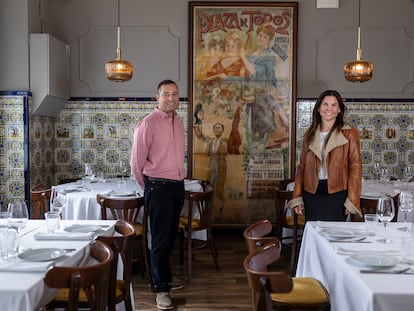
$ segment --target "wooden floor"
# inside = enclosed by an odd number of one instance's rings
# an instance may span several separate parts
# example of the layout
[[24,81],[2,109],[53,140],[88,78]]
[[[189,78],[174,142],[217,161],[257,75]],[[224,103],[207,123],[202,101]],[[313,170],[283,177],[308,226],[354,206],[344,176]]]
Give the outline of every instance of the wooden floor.
[[[246,276],[243,267],[243,261],[247,253],[241,231],[228,234],[215,233],[216,244],[219,255],[220,271],[216,272],[211,254],[208,249],[204,249],[194,252],[193,265],[193,278],[191,286],[186,283],[186,262],[180,267],[178,259],[179,259],[177,250],[174,250],[171,258],[171,262],[174,279],[184,283],[184,288],[180,290],[175,290],[171,291],[171,296],[176,310],[190,310],[205,311],[209,310],[222,311],[231,310],[248,311],[252,310],[251,303],[251,295]],[[134,274],[133,284],[134,288],[135,310],[157,310],[155,303],[155,294],[150,291],[147,280],[143,278],[141,274]],[[289,249],[282,249],[282,256],[283,258],[280,263],[280,267],[287,267],[289,260]]]

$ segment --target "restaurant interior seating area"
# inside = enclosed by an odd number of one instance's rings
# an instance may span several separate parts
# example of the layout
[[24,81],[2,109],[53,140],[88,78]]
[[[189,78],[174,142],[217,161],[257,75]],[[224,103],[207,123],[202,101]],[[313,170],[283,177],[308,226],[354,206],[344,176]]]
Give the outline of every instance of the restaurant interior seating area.
[[[9,311],[98,310],[157,311],[150,259],[151,233],[143,188],[137,182],[130,164],[136,126],[160,104],[159,98],[174,96],[178,107],[174,110],[184,125],[184,175],[185,197],[170,263],[173,276],[171,294],[175,311],[225,311],[316,310],[349,311],[413,311],[414,295],[414,0],[379,1],[375,0],[217,1],[163,0],[147,1],[125,0],[0,0],[0,200],[0,309]],[[288,208],[302,151],[303,138],[312,124],[319,93],[335,89],[343,99],[344,122],[359,132],[362,175],[360,199],[361,215],[346,213],[347,221],[312,221]],[[178,92],[156,90],[158,83],[168,78],[175,82]]]

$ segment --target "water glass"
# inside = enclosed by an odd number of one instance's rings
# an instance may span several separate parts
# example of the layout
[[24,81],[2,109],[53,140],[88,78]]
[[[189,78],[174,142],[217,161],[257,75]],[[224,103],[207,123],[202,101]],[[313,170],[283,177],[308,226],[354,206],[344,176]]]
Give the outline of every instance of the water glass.
[[7,229],[5,230],[1,230],[0,233],[0,249],[1,257],[4,261],[5,260],[9,258],[16,257],[18,253],[18,235],[16,230],[12,229]]
[[414,236],[408,236],[402,238],[402,250],[403,260],[411,264],[414,264]]
[[125,192],[126,190],[126,180],[122,179],[118,180],[118,191],[121,192]]
[[378,224],[379,224],[377,215],[375,214],[365,214],[364,217],[365,226],[366,230],[366,234],[369,236],[375,236],[378,229]]
[[97,182],[102,183],[103,183],[105,179],[104,177],[104,173],[102,172],[98,172],[96,175],[97,178]]
[[46,224],[47,230],[49,233],[53,233],[58,231],[60,228],[60,213],[58,212],[46,212],[45,215]]

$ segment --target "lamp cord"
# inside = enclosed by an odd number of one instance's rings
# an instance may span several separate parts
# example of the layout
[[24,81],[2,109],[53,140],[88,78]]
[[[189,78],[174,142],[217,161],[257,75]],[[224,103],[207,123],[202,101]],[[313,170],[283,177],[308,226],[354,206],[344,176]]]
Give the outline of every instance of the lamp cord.
[[120,0],[118,0],[118,26],[120,26]]

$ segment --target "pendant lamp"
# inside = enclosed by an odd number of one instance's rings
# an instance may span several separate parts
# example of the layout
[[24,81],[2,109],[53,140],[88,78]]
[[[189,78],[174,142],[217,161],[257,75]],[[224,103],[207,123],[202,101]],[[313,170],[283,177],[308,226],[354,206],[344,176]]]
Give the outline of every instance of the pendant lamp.
[[116,59],[108,61],[105,65],[106,76],[108,80],[115,82],[125,82],[130,80],[133,76],[133,67],[131,63],[125,60],[121,60],[120,36],[120,0],[118,0],[118,15],[117,38],[117,42]]
[[361,38],[360,19],[360,0],[358,0],[359,9],[358,10],[358,30],[357,55],[356,60],[348,63],[344,66],[344,71],[345,79],[351,82],[355,82],[360,83],[368,81],[372,78],[373,72],[373,65],[368,61],[362,60]]

